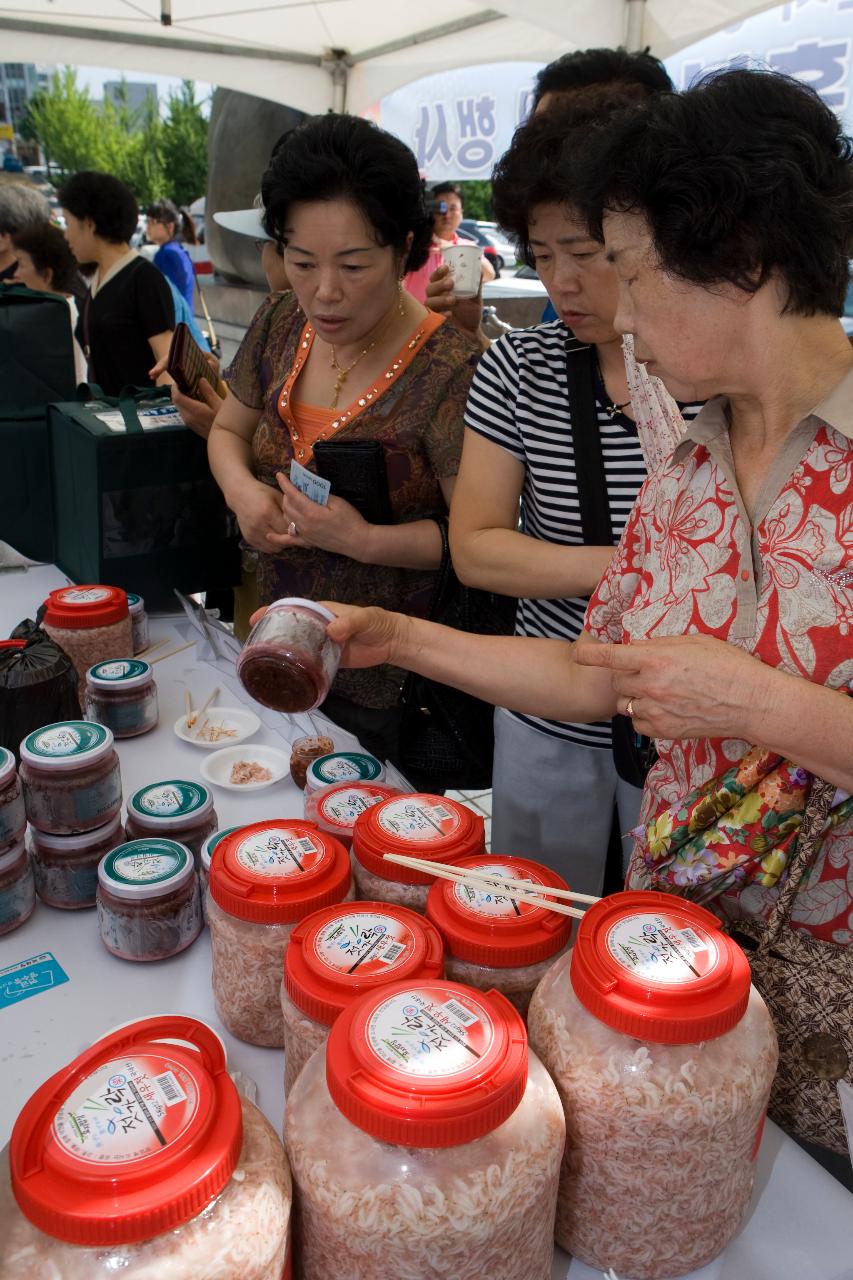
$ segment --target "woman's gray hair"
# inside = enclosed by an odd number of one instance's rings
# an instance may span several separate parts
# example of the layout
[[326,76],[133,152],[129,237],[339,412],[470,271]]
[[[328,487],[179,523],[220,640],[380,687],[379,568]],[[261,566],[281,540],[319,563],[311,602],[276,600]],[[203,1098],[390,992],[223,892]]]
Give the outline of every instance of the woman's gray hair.
[[48,203],[44,196],[33,188],[18,183],[0,185],[0,234],[15,234],[28,226],[50,222],[50,211]]

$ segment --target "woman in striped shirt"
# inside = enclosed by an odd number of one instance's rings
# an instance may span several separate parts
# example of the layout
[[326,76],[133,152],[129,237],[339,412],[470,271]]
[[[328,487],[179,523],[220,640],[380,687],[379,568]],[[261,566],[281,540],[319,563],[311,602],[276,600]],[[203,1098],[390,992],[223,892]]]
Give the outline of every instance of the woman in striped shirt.
[[[614,545],[584,545],[574,439],[567,370],[567,348],[593,347],[594,411],[603,462],[612,539],[618,541],[647,470],[632,411],[620,336],[613,327],[619,282],[600,245],[566,203],[565,187],[557,184],[558,162],[572,141],[627,101],[616,88],[542,112],[519,130],[493,176],[493,205],[500,224],[514,233],[545,284],[559,319],[505,335],[481,358],[468,400],[463,458],[451,512],[451,545],[457,574],[469,585],[520,597],[515,634],[573,640],[581,634],[588,598],[610,561]],[[500,709],[496,710],[492,842],[495,852],[533,855],[566,876],[574,889],[600,894],[615,802],[620,830],[626,833],[638,820],[641,790],[619,778],[614,766],[610,723],[571,724]],[[685,416],[692,417],[698,406],[686,406]],[[522,531],[517,526],[521,499]]]

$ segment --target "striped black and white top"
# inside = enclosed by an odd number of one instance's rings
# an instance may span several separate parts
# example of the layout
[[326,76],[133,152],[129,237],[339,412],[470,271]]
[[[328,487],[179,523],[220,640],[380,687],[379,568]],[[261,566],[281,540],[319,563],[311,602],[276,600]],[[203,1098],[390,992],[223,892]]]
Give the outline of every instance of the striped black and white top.
[[[566,345],[570,334],[560,320],[504,334],[480,359],[464,413],[466,425],[507,450],[526,467],[522,496],[523,531],[531,537],[565,545],[583,545],[566,371]],[[613,537],[618,541],[647,471],[635,425],[622,414],[611,415],[604,386],[598,381],[596,396]],[[588,599],[520,599],[515,630],[518,635],[575,640],[582,630]],[[542,731],[589,747],[611,748],[610,723],[570,724],[514,714],[518,719]],[[701,405],[683,406],[684,417],[691,420]]]

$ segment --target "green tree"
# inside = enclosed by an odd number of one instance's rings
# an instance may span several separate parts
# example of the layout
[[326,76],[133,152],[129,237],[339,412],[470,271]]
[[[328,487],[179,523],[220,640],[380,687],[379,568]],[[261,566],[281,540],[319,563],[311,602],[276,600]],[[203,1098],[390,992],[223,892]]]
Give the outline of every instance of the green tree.
[[492,186],[490,180],[463,180],[459,184],[463,192],[464,213],[466,218],[477,220],[492,220],[491,200]]
[[143,207],[166,194],[162,149],[163,128],[156,98],[148,98],[140,109],[134,110],[130,107],[126,83],[123,78],[113,100],[105,100],[102,112],[102,144],[101,167],[122,180],[133,190]]
[[62,177],[79,169],[97,167],[102,153],[102,120],[85,87],[78,86],[76,69],[66,67],[51,76],[49,87],[35,95],[28,107],[25,128],[39,143],[45,155],[49,171],[57,170]]
[[202,104],[196,100],[194,82],[183,81],[179,92],[170,94],[166,118],[162,126],[162,156],[165,187],[178,206],[186,206],[206,192],[208,167],[207,146],[208,122],[202,113]]

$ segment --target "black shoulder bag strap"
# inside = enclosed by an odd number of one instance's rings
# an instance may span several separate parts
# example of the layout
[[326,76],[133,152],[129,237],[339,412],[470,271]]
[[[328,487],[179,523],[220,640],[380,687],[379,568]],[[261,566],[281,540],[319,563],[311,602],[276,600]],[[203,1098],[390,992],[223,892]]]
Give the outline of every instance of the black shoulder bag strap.
[[[594,348],[579,343],[571,334],[566,349],[566,361],[573,448],[582,534],[585,544],[591,546],[611,546],[614,542],[595,395],[595,369]],[[635,732],[632,721],[626,716],[616,715],[612,722],[613,754],[615,768],[622,779],[632,785],[642,787],[655,750],[649,739]]]

